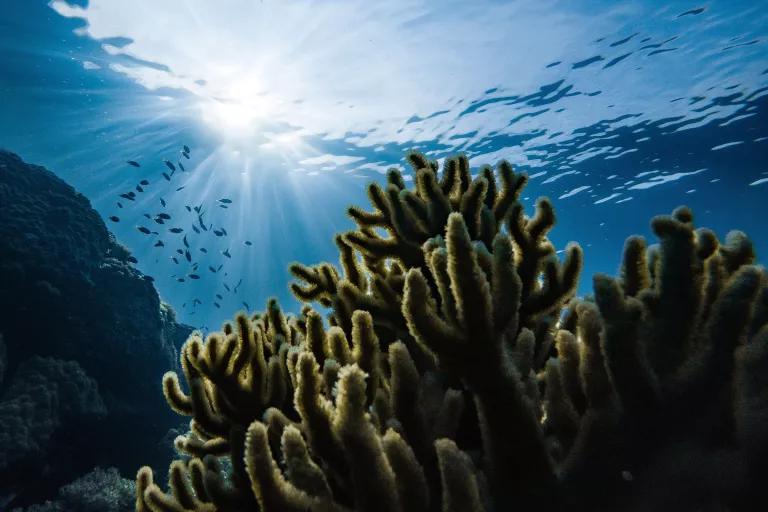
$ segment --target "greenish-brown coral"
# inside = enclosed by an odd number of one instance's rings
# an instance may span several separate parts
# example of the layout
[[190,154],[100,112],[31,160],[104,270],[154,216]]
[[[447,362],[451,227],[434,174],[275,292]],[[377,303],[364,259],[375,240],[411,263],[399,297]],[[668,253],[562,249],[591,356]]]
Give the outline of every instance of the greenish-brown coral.
[[[407,188],[399,170],[389,171],[386,188],[373,183],[368,190],[374,210],[348,209],[358,228],[336,236],[341,264],[292,265],[294,293],[307,304],[298,316],[285,316],[273,300],[264,312],[249,317],[241,313],[218,334],[191,337],[180,354],[186,386],[171,372],[162,383],[171,408],[192,418],[189,433],[176,439],[176,448],[187,457],[171,464],[168,493],[155,484],[149,468],[140,469],[137,484],[138,511],[369,511],[644,510],[664,508],[673,499],[677,510],[747,510],[748,501],[761,497],[760,478],[768,467],[768,275],[757,265],[748,237],[733,231],[722,245],[711,231],[693,228],[692,213],[684,207],[652,222],[661,244],[648,248],[639,236],[627,240],[620,278],[596,275],[594,300],[574,299],[583,254],[577,244],[569,245],[561,262],[546,235],[556,222],[551,202],[540,198],[534,217],[526,217],[518,196],[527,179],[506,163],[480,169],[474,178],[463,155],[448,159],[442,172],[420,153],[408,155],[416,176],[414,189]],[[328,323],[309,305],[315,301],[329,309]],[[232,470],[223,471],[220,458],[229,457]]]

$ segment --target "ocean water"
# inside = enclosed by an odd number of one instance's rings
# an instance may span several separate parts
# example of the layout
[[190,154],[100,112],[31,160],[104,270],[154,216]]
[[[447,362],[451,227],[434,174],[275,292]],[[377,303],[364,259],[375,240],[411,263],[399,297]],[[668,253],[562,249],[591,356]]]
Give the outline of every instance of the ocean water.
[[[292,313],[301,307],[289,292],[289,263],[337,262],[334,234],[354,227],[345,210],[352,204],[368,208],[366,185],[383,181],[390,166],[404,168],[406,182],[414,178],[403,156],[415,149],[440,162],[458,152],[468,156],[473,169],[505,159],[530,177],[522,196],[528,215],[541,195],[553,200],[558,222],[549,236],[558,250],[575,240],[585,251],[579,295],[591,294],[594,273],[617,274],[626,237],[637,233],[655,243],[649,220],[685,204],[693,209],[696,225],[712,228],[721,240],[734,228],[750,235],[762,265],[768,263],[768,7],[766,0],[661,1],[657,0],[376,1],[243,0],[0,0],[0,148],[47,168],[84,195],[183,324],[174,324],[148,284],[100,252],[86,271],[78,267],[79,248],[65,245],[89,237],[58,235],[59,226],[94,226],[99,219],[70,197],[62,202],[83,215],[81,225],[62,207],[43,204],[62,188],[20,193],[32,219],[26,231],[7,191],[24,180],[7,171],[8,154],[0,153],[0,511],[38,512],[134,510],[136,469],[150,464],[158,481],[165,479],[175,437],[188,431],[188,420],[169,411],[159,387],[162,375],[178,360],[178,348],[191,330],[214,331],[239,310],[262,311],[271,296]],[[712,423],[690,428],[687,405],[662,410],[651,436],[627,437],[641,468],[623,469],[607,488],[652,502],[678,492],[701,510],[710,495],[728,502],[749,500],[737,490],[763,491],[747,479],[745,447],[734,448],[731,415],[718,415],[730,405],[731,388],[711,399],[719,414],[699,414]],[[455,438],[462,449],[482,453],[474,424]],[[765,396],[764,382],[749,373],[734,385]],[[663,471],[643,474],[646,446]],[[756,397],[750,418],[758,425],[767,415]],[[85,255],[107,237],[101,229],[82,249]],[[24,246],[38,247],[42,237],[51,253],[29,255]],[[671,485],[647,490],[648,474]]]
[[[273,295],[289,310],[298,308],[288,289],[288,263],[336,260],[333,233],[352,227],[344,209],[351,204],[367,205],[364,186],[393,166],[402,166],[405,152],[414,148],[438,160],[460,151],[469,156],[473,167],[506,159],[532,179],[524,193],[531,212],[536,196],[552,197],[559,219],[551,238],[560,249],[572,239],[584,247],[586,261],[579,293],[590,293],[593,272],[616,273],[625,237],[636,233],[651,237],[649,219],[684,204],[693,208],[698,225],[712,227],[721,237],[732,228],[750,233],[763,260],[768,249],[765,223],[768,206],[768,14],[761,1],[717,0],[704,2],[618,1],[329,2],[100,0],[86,1],[5,0],[0,11],[0,146],[53,171],[88,197],[120,242],[136,256],[140,270],[154,278],[159,295],[176,309],[181,322],[213,330],[240,308],[261,309]],[[205,222],[224,235],[190,231],[196,215],[185,207],[203,206]],[[166,181],[164,159],[185,165]],[[148,220],[162,211],[172,217],[162,226]],[[186,235],[193,263],[180,253]],[[189,160],[181,157],[182,145],[190,147]],[[119,197],[132,190],[134,201]],[[140,233],[142,225],[159,234]]]

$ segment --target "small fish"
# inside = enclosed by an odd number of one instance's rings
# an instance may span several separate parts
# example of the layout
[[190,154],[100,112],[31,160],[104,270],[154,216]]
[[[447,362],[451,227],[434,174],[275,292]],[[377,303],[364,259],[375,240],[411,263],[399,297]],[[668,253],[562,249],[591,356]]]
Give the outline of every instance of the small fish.
[[145,191],[144,190],[141,186],[142,185],[137,185],[136,188],[137,191],[141,193]]
[[217,293],[217,294],[214,295],[220,300],[224,299],[223,298],[222,295],[221,295]]
[[164,207],[166,207],[166,201],[162,198],[160,198],[161,205]]
[[208,252],[206,248],[200,248],[200,252],[202,252],[206,254],[208,253],[206,252]]
[[178,167],[179,167],[182,172],[186,172],[186,171],[182,163],[181,162],[177,162]]
[[187,276],[191,279],[196,280],[200,279],[200,276],[197,274],[190,274]]
[[199,264],[196,261],[194,264],[193,262],[192,269],[193,271],[197,271],[198,267]]
[[163,172],[162,174],[165,179],[170,182],[170,177],[167,173]]
[[182,153],[183,156],[188,159],[190,158],[188,153]]
[[140,183],[141,185],[145,186],[149,185],[149,181],[145,179],[143,180],[141,180]]
[[190,149],[187,145],[183,145],[183,152],[186,153],[190,153]]
[[184,253],[185,252],[181,249],[177,249],[176,251],[179,255],[183,255]]
[[228,236],[228,234],[225,228],[223,226],[221,229],[222,233],[226,236]]
[[220,264],[217,269],[217,272],[221,270],[223,266],[223,264]]
[[178,187],[176,190],[177,192],[182,190],[186,187],[185,186],[181,186],[182,187]]
[[177,281],[180,282],[185,282],[185,279],[183,278],[177,278]]
[[164,224],[164,220],[161,218],[155,218],[154,221],[158,224]]
[[194,225],[192,225],[192,228],[195,233],[200,234],[200,229],[198,228]]
[[172,228],[168,230],[172,233],[173,233],[177,234],[183,232],[183,229],[181,228],[175,227],[177,228]]
[[226,256],[227,258],[231,258],[231,254],[229,253],[229,249],[224,250],[226,251],[222,251],[222,255]]
[[192,261],[191,254],[188,250],[186,251],[185,252],[185,256],[188,262],[190,262]]
[[117,202],[117,206],[120,208],[123,208],[123,206],[121,202]]
[[151,216],[149,214],[145,213],[142,215],[148,219],[151,219]]
[[171,258],[175,264],[178,264],[179,262],[177,258],[175,257],[171,257]]
[[189,205],[185,205],[186,210],[189,212],[193,211],[192,210],[190,206]]
[[154,244],[154,247],[164,247],[165,244],[164,243],[161,239]]
[[200,214],[201,206],[202,205],[198,206],[197,206],[193,208],[196,213]]
[[223,232],[219,230],[213,230],[213,233],[218,237],[219,237],[223,236]]
[[183,244],[188,248],[190,247],[188,242],[187,239],[186,235],[184,235],[183,240]]
[[150,234],[151,232],[148,228],[141,226],[140,226],[137,228],[141,233],[146,234]]
[[119,195],[121,196],[120,197],[124,198],[131,201],[134,201],[134,197],[131,196],[131,195],[124,193]]
[[119,217],[113,215],[108,218],[113,222],[118,222],[120,221]]
[[231,290],[229,286],[225,283],[222,283],[225,289],[229,292],[231,292]]
[[165,165],[172,171],[175,171],[176,169],[173,163],[167,160],[164,160]]
[[169,214],[162,212],[157,214],[157,217],[162,219],[167,220],[171,219],[171,217]]
[[221,204],[218,206],[223,209],[228,209],[229,207],[227,205]]
[[236,294],[239,287],[242,283],[242,277],[238,282],[236,286],[234,287],[233,292]]
[[130,160],[126,162],[126,163],[134,167],[140,167],[140,165],[138,162],[131,160]]
[[203,304],[202,303],[199,299],[195,298],[193,301],[193,305],[199,304]]
[[251,246],[253,245],[251,241],[246,240],[244,243],[246,246]]
[[248,303],[244,301],[242,303],[246,310],[247,311],[251,310],[250,309],[250,307]]
[[213,303],[215,307],[220,308],[221,306],[216,302]]
[[221,203],[227,204],[231,204],[232,202],[232,200],[227,198],[223,198],[218,200]]
[[216,273],[216,270],[211,266],[207,267],[209,268],[210,272],[215,273]]

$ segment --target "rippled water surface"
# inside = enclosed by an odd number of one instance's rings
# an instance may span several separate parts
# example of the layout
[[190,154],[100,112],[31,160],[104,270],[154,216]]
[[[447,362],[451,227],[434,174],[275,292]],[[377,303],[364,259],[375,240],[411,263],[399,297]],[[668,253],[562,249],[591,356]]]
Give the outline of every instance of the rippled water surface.
[[[243,305],[259,310],[272,294],[292,309],[286,264],[337,258],[331,235],[350,226],[344,207],[365,202],[365,183],[379,179],[412,148],[438,159],[461,150],[475,167],[505,158],[532,177],[525,194],[532,208],[536,196],[547,195],[555,201],[559,222],[551,237],[561,249],[571,239],[583,245],[587,262],[580,292],[588,293],[592,272],[617,270],[623,240],[633,232],[649,236],[648,219],[684,203],[693,208],[698,222],[723,234],[736,227],[754,236],[762,262],[768,252],[765,221],[768,210],[768,16],[764,2],[723,0],[703,3],[646,1],[382,2],[92,0],[87,2],[9,0],[0,14],[0,146],[47,166],[86,195],[107,222],[186,323],[213,328]],[[213,229],[194,233],[194,206],[200,206]],[[171,176],[162,159],[185,165]],[[151,221],[160,211],[172,217],[162,226]],[[182,253],[185,234],[193,257],[190,263]],[[179,153],[184,144],[191,148],[189,161]],[[201,279],[188,279],[196,262]]]

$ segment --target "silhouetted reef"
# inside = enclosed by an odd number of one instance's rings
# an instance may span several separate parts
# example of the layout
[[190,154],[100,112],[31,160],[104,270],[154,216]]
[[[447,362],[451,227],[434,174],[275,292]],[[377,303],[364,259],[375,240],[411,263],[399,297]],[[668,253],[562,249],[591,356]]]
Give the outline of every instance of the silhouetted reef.
[[131,253],[117,242],[87,199],[47,169],[25,163],[15,154],[0,150],[0,333],[2,337],[0,356],[0,501],[24,506],[42,498],[52,498],[60,486],[69,483],[98,465],[116,466],[125,474],[131,474],[148,455],[154,463],[162,463],[170,454],[155,447],[170,428],[178,424],[155,391],[165,370],[177,365],[179,348],[192,329],[177,323],[173,309],[161,302],[152,283],[133,267]]

